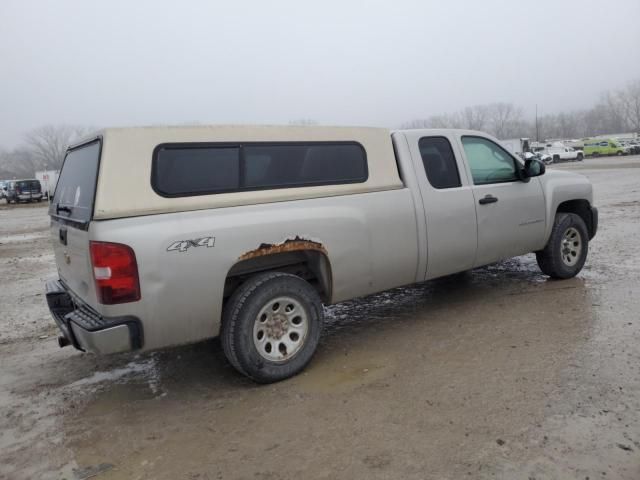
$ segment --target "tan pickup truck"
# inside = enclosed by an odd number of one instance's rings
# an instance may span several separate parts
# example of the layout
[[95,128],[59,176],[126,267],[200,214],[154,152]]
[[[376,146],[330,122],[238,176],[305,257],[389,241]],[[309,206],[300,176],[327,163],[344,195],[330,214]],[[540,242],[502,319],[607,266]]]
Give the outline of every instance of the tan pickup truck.
[[310,360],[319,342],[323,324],[323,306],[473,268],[534,251],[543,272],[555,278],[571,278],[582,269],[599,220],[592,202],[592,185],[581,175],[557,171],[547,172],[538,160],[520,161],[504,149],[494,138],[480,132],[455,130],[417,130],[395,131],[372,128],[199,126],[107,129],[68,150],[49,211],[58,277],[47,283],[47,301],[61,332],[58,343],[97,353],[156,349],[220,336],[226,356],[236,369],[259,382],[277,381],[298,373]]

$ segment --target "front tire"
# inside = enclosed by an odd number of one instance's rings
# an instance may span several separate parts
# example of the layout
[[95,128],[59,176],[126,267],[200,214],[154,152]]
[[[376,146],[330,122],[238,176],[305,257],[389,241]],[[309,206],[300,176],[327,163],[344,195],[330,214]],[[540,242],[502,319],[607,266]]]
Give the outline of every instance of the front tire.
[[314,288],[300,277],[280,272],[268,272],[251,277],[236,290],[225,306],[220,334],[222,346],[227,359],[239,372],[260,383],[272,383],[294,376],[306,367],[314,354],[320,339],[323,323],[323,309],[320,297]]
[[554,225],[548,242],[543,250],[536,252],[537,263],[544,274],[556,279],[566,279],[574,277],[582,270],[587,257],[589,236],[585,223],[581,217],[572,213],[558,213],[555,218]]

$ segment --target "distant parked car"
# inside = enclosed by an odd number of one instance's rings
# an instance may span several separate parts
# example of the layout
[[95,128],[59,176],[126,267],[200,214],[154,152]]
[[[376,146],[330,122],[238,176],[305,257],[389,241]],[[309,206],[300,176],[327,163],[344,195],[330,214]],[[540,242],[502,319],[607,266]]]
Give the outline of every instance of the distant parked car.
[[606,156],[615,155],[619,156],[629,154],[629,149],[623,146],[614,139],[594,139],[585,142],[584,154],[587,156]]
[[40,182],[35,179],[24,179],[20,180],[12,180],[8,182],[6,193],[7,203],[31,202],[35,201],[40,202],[43,196]]
[[523,155],[523,159],[526,160],[532,159],[536,159],[542,162],[547,165],[553,163],[553,158],[548,154],[543,151],[537,151],[535,152],[525,152]]
[[580,150],[576,150],[570,147],[548,147],[545,152],[553,158],[553,162],[556,163],[562,161],[566,161],[573,160],[582,161],[584,157],[584,153]]
[[635,142],[630,142],[625,144],[625,146],[629,149],[629,153],[632,154],[640,154],[640,142],[637,142],[633,141]]
[[0,199],[6,198],[6,194],[7,194],[6,190],[7,186],[7,182],[3,181],[0,181]]

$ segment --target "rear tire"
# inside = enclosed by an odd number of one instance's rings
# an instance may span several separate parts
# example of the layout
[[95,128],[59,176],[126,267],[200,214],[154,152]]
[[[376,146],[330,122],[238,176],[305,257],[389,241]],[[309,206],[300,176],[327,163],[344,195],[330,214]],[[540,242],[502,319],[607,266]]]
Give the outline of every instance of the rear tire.
[[589,237],[585,223],[581,217],[572,213],[558,213],[555,218],[554,225],[548,242],[543,250],[536,252],[537,263],[544,274],[556,279],[565,279],[574,277],[581,271],[587,258]]
[[579,161],[583,161],[583,156],[582,154],[578,154],[577,159]]
[[320,338],[323,325],[323,309],[320,297],[316,291],[308,282],[297,276],[280,272],[269,272],[253,276],[243,283],[233,294],[225,306],[220,334],[222,346],[226,357],[235,369],[259,383],[270,383],[280,381],[295,375],[305,368],[315,352]]
[[559,163],[560,161],[560,157],[556,155],[553,158],[553,163]]

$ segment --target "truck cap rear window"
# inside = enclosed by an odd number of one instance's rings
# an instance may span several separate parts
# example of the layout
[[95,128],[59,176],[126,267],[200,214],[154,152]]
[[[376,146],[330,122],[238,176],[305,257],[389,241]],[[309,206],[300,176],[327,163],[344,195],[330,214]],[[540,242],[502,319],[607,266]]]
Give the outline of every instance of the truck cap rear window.
[[356,183],[365,182],[368,177],[366,152],[358,142],[279,142],[275,143],[214,144],[164,144],[157,147],[154,152],[151,180],[153,189],[161,196],[170,197],[187,196],[242,191]]
[[101,145],[100,140],[96,140],[69,151],[66,155],[49,210],[49,214],[84,223],[90,221],[92,215]]

